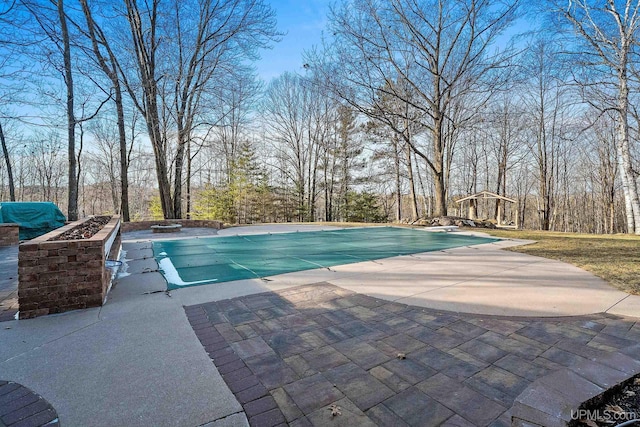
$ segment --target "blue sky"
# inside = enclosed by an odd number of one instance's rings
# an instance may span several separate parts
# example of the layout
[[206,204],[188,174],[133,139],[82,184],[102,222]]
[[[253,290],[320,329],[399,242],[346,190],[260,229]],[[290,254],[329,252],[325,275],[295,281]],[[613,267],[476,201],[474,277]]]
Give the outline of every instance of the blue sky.
[[256,65],[259,77],[268,81],[286,71],[301,71],[303,63],[302,54],[304,50],[320,43],[323,31],[326,25],[326,17],[329,7],[333,0],[271,0],[270,4],[276,11],[279,31],[286,33],[281,42],[274,45],[273,49],[262,52],[261,59]]

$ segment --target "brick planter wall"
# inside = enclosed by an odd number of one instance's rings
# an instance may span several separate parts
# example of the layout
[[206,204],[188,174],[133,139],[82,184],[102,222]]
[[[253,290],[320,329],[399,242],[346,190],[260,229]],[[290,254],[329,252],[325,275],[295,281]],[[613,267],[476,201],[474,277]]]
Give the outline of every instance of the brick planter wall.
[[7,246],[15,245],[19,243],[19,225],[12,223],[0,223],[0,247]]
[[127,222],[122,223],[122,232],[147,230],[154,225],[162,225],[164,226],[174,224],[179,224],[186,228],[206,228],[223,229],[223,222],[212,220],[197,220],[175,219],[171,219],[169,220],[143,221]]
[[42,236],[19,245],[19,284],[18,288],[19,308],[19,317],[22,319],[103,305],[111,283],[111,271],[105,267],[105,260],[116,259],[121,248],[120,216],[114,216],[105,227],[89,239],[79,240],[49,241],[48,240],[71,229],[87,220],[74,222]]

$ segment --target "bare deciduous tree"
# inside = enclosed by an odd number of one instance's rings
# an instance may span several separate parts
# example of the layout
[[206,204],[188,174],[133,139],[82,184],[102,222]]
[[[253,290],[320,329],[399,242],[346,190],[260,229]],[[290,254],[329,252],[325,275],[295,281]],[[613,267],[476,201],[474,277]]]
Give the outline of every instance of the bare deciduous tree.
[[[74,71],[78,69],[72,61],[72,51],[71,32],[69,26],[69,19],[65,5],[64,0],[50,0],[51,9],[43,6],[41,3],[30,0],[20,0],[21,5],[30,13],[41,33],[45,36],[44,40],[51,44],[52,48],[41,46],[38,53],[48,61],[52,63],[54,67],[61,75],[65,90],[65,104],[67,139],[68,179],[67,184],[67,212],[68,220],[78,220],[78,155],[76,151],[76,128],[80,122],[89,120],[96,115],[106,101],[102,102],[97,108],[95,113],[87,117],[77,118],[75,111],[75,98]],[[37,39],[33,43],[37,45],[42,44],[43,40],[38,40],[41,34],[37,33],[32,35]],[[58,59],[53,57],[59,55]]]
[[538,39],[529,46],[524,65],[530,79],[523,93],[523,99],[529,121],[529,142],[531,153],[535,162],[538,180],[538,213],[540,230],[551,230],[553,225],[552,220],[556,199],[556,187],[558,175],[560,147],[563,129],[563,110],[567,105],[567,99],[566,95],[568,88],[562,78],[557,49],[549,40]]
[[272,81],[267,88],[263,109],[264,118],[267,125],[267,134],[275,151],[274,155],[283,161],[283,167],[281,171],[293,184],[297,201],[298,220],[303,220],[306,215],[308,196],[307,188],[308,172],[309,165],[313,162],[313,154],[315,150],[314,142],[307,139],[308,118],[311,95],[308,85],[303,84],[302,78],[291,73],[285,73]]
[[[442,0],[419,1],[393,0],[389,2],[376,0],[354,0],[332,11],[330,18],[332,31],[336,40],[333,45],[335,66],[331,70],[338,93],[360,111],[394,126],[388,118],[374,115],[378,90],[409,105],[423,113],[420,124],[428,130],[431,141],[429,149],[421,148],[412,140],[402,137],[415,153],[427,163],[433,175],[435,187],[435,215],[446,214],[447,172],[448,143],[454,140],[446,134],[448,124],[458,125],[450,114],[452,103],[464,96],[474,94],[467,102],[468,109],[458,119],[467,120],[469,115],[491,95],[490,87],[486,86],[487,77],[508,58],[502,53],[491,50],[491,46],[515,18],[519,1],[465,0],[446,1]],[[397,128],[399,135],[407,134]],[[478,96],[481,85],[483,94]]]
[[564,4],[558,10],[571,24],[580,43],[576,52],[585,66],[593,73],[597,73],[598,77],[590,77],[600,81],[605,88],[613,87],[608,105],[599,105],[602,110],[611,109],[616,111],[618,131],[616,144],[619,162],[619,169],[625,202],[628,233],[640,234],[640,202],[637,179],[638,175],[633,166],[630,139],[629,118],[630,110],[629,95],[633,62],[638,59],[637,45],[640,41],[640,2],[636,0],[594,2],[587,0],[571,0]]
[[119,72],[120,66],[116,56],[102,28],[95,22],[92,10],[87,0],[80,0],[80,2],[87,25],[86,34],[89,38],[94,57],[100,68],[104,73],[112,84],[114,93],[114,101],[116,109],[120,159],[120,207],[119,211],[122,217],[123,221],[130,221],[129,201],[128,190],[128,164],[127,141],[125,128],[124,105],[122,89],[119,76]]
[[[0,10],[0,26],[4,29],[0,33],[0,47],[4,52],[0,60],[0,80],[4,80],[8,77],[6,73],[11,74],[13,72],[6,70],[14,63],[10,50],[11,39],[10,32],[15,26],[10,25],[13,20],[12,12],[15,10],[15,1]],[[4,130],[2,124],[4,118],[0,117],[0,143],[2,147],[2,153],[4,158],[7,171],[10,198],[11,202],[16,200],[15,191],[15,187],[12,164]],[[5,85],[0,85],[0,99],[5,98],[6,94]]]
[[[135,53],[135,62],[141,90],[128,77],[126,86],[137,107],[144,115],[155,156],[162,209],[166,218],[179,218],[182,214],[182,188],[185,151],[198,124],[198,118],[202,113],[202,100],[216,83],[215,79],[225,73],[230,73],[244,61],[256,58],[258,49],[268,46],[269,42],[278,38],[273,10],[261,0],[234,0],[190,2],[173,1],[169,8],[163,8],[164,3],[154,0],[141,7],[136,0],[125,0],[126,12]],[[168,151],[171,142],[168,138],[170,128],[176,132],[173,195],[170,186]],[[164,33],[172,33],[173,38],[161,38]]]

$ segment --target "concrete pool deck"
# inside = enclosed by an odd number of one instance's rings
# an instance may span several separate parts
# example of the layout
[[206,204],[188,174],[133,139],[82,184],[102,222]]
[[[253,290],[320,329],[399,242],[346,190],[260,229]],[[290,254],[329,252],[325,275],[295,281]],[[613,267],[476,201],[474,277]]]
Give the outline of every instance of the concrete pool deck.
[[[632,316],[640,313],[640,298],[617,291],[595,276],[567,264],[500,250],[503,246],[521,243],[512,241],[395,258],[271,277],[269,282],[256,279],[180,289],[165,295],[166,284],[153,259],[149,243],[133,241],[144,237],[124,235],[128,273],[119,278],[104,307],[27,320],[0,322],[0,380],[15,381],[33,390],[48,400],[57,411],[63,426],[153,425],[158,426],[212,426],[246,425],[247,419],[240,405],[196,337],[182,307],[276,290],[281,291],[297,286],[323,281],[348,290],[403,304],[459,312],[529,316],[563,316],[597,313]],[[221,230],[218,235],[276,231],[284,227],[263,226]],[[292,226],[288,229],[319,229],[313,226]]]
[[[507,316],[572,316],[599,313],[608,313],[627,316],[637,316],[640,311],[640,296],[633,296],[616,289],[594,275],[567,263],[501,249],[533,242],[514,239],[504,239],[493,243],[409,255],[319,269],[309,270],[267,277],[267,280],[251,279],[217,284],[210,288],[194,290],[190,288],[179,289],[188,305],[209,299],[230,298],[266,290],[273,290],[319,282],[327,282],[355,292],[388,300],[427,308],[457,312]],[[202,237],[301,231],[333,230],[339,227],[304,225],[266,225],[228,228],[217,232],[209,231]],[[130,241],[160,240],[147,231],[126,238]],[[483,232],[455,232],[486,237]],[[186,238],[178,234],[162,239]],[[158,266],[150,259],[148,267],[154,269]],[[137,247],[151,250],[151,243]],[[153,258],[152,252],[146,252],[146,257]],[[189,231],[193,235],[198,231]]]

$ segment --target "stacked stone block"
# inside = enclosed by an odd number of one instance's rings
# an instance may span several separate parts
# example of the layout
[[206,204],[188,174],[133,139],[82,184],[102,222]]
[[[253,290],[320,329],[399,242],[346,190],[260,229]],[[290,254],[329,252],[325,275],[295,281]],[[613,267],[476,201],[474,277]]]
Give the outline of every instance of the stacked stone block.
[[19,243],[19,228],[18,224],[10,223],[0,223],[0,247],[15,245]]

